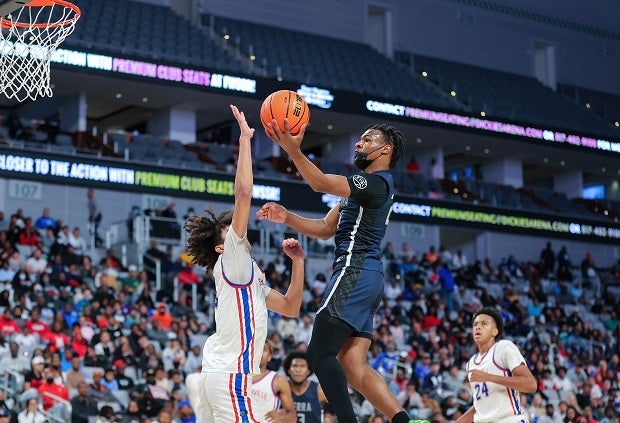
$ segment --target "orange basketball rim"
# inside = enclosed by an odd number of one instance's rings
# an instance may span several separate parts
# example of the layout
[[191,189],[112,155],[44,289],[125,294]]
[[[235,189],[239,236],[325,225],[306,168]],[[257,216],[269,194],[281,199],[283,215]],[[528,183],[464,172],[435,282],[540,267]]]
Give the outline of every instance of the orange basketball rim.
[[[81,12],[78,6],[66,0],[32,0],[26,3],[22,1],[15,1],[16,9],[23,7],[23,11],[29,10],[25,8],[30,8],[29,13],[12,13],[11,15],[17,18],[16,20],[0,17],[0,27],[4,29],[15,28],[21,28],[25,29],[32,28],[40,28],[38,29],[61,27],[74,25],[81,15]],[[56,20],[53,19],[51,14],[41,14],[33,9],[36,8],[53,8],[55,7],[64,8],[65,10],[60,18]]]

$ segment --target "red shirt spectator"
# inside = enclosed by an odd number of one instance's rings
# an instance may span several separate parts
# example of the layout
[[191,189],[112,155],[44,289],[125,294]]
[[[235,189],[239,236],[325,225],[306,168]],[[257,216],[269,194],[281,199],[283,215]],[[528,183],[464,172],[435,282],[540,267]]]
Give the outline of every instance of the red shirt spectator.
[[36,232],[31,225],[27,225],[19,235],[18,240],[18,244],[26,246],[36,246],[38,241],[38,237]]
[[70,340],[69,338],[63,331],[62,323],[59,321],[55,321],[52,326],[52,330],[47,332],[45,335],[42,335],[42,339],[44,339],[48,344],[49,349],[52,353],[56,352],[60,350],[64,350],[65,346],[69,344]]
[[76,355],[83,359],[86,355],[88,348],[88,343],[84,338],[80,329],[76,328],[73,332],[71,344],[72,349]]
[[436,327],[440,326],[442,322],[441,321],[437,316],[436,312],[436,308],[434,306],[430,306],[427,314],[424,318],[422,322],[422,329],[424,330],[428,330],[429,328]]
[[43,409],[47,411],[57,402],[56,398],[47,395],[43,395],[44,393],[48,393],[67,401],[70,401],[69,396],[68,389],[63,385],[59,384],[54,381],[53,372],[49,369],[45,369],[43,373],[44,381],[38,389],[38,393],[42,400]]
[[4,312],[4,316],[0,318],[0,332],[5,335],[21,333],[21,329],[17,323],[13,318],[11,309],[7,307]]
[[200,277],[192,271],[193,267],[192,263],[188,263],[178,274],[178,280],[181,285],[185,285],[196,284],[200,283]]
[[415,158],[415,157],[412,156],[409,162],[407,163],[406,168],[406,172],[411,174],[420,172],[420,167]]
[[45,337],[50,330],[49,326],[44,322],[40,320],[40,312],[38,308],[34,308],[31,315],[31,319],[24,322],[24,325],[30,329],[31,333],[38,334],[41,339],[45,339]]
[[167,311],[167,306],[163,303],[159,303],[157,308],[157,312],[150,318],[153,320],[157,320],[161,329],[165,330],[169,330],[172,322],[174,320],[172,316]]

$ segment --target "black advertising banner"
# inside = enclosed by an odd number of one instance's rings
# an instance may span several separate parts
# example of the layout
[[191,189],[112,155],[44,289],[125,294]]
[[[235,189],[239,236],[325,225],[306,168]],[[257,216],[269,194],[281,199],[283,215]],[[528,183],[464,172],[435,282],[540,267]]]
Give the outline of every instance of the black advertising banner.
[[[61,155],[28,151],[0,148],[0,177],[29,180],[64,185],[72,185],[115,190],[157,194],[188,198],[195,198],[209,201],[232,202],[234,197],[234,176],[222,173],[206,172],[190,169],[165,168],[160,166],[151,166],[120,161]],[[317,204],[313,211],[322,211],[321,194],[314,192],[304,184],[293,182],[255,178],[253,195],[255,204],[261,204],[267,201],[282,202],[285,206],[290,207],[289,199],[298,198],[299,190],[303,191],[302,197],[309,205]]]
[[526,123],[473,115],[426,105],[408,103],[403,100],[381,98],[376,96],[332,89],[328,87],[312,86],[291,81],[283,81],[251,75],[238,75],[210,69],[196,68],[159,60],[125,56],[114,53],[77,50],[58,48],[51,57],[51,64],[73,70],[136,80],[203,90],[207,92],[263,99],[275,91],[285,89],[296,91],[313,107],[344,113],[369,116],[401,122],[508,138],[531,143],[550,145],[585,152],[593,152],[620,157],[620,142],[591,134],[579,134],[557,127],[544,127]]
[[[134,164],[128,162],[0,148],[0,178],[30,180],[54,184],[82,186],[113,190],[158,194],[184,198],[197,198],[205,201],[234,202],[234,176],[221,173]],[[494,208],[477,205],[404,196],[397,196],[393,205],[390,218],[394,221],[472,227],[485,230],[568,238],[591,242],[619,243],[620,238],[620,225],[610,222],[571,217]],[[325,213],[338,202],[340,198],[327,194],[315,193],[304,181],[293,181],[284,176],[281,180],[254,177],[253,203],[258,206],[268,201],[278,202],[291,209],[308,212]]]

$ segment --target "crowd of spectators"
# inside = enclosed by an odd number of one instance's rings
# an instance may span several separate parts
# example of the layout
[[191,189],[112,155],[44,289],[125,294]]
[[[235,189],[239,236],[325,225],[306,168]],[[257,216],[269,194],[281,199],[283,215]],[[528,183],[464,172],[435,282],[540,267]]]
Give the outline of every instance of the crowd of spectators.
[[[155,290],[153,273],[144,270],[144,263],[129,263],[124,267],[111,249],[99,260],[93,260],[76,227],[72,229],[52,217],[52,211],[46,208],[39,219],[32,219],[19,209],[6,221],[0,216],[0,299],[0,386],[0,399],[9,407],[16,422],[35,421],[46,413],[77,423],[87,423],[90,416],[125,422],[192,422],[193,414],[184,383],[185,375],[200,369],[202,344],[213,331],[212,301],[215,287],[211,272],[192,268],[186,255],[177,256],[153,243],[147,259],[161,262],[165,277],[160,291]],[[604,423],[617,421],[620,409],[619,369],[619,299],[610,292],[620,284],[620,265],[598,269],[591,254],[575,265],[564,247],[555,254],[550,243],[543,251],[539,262],[521,262],[511,256],[493,264],[488,260],[469,260],[462,251],[451,252],[441,246],[420,253],[404,242],[398,251],[387,241],[383,253],[387,280],[384,300],[377,314],[369,363],[389,381],[396,396],[413,415],[439,422],[453,421],[472,404],[463,367],[475,349],[469,335],[471,314],[484,305],[499,307],[505,319],[507,335],[519,345],[540,385],[538,393],[524,398],[530,421]],[[269,314],[269,336],[275,348],[270,368],[279,371],[287,351],[305,348],[311,336],[314,316],[330,275],[319,273],[307,276],[300,318],[295,319]],[[271,287],[285,292],[290,282],[290,262],[280,253],[259,262]],[[379,422],[382,418],[367,401],[351,390],[351,397],[361,421]],[[173,298],[170,287],[174,280],[181,282],[178,299]],[[197,298],[192,298],[190,288],[194,283],[200,287]]]

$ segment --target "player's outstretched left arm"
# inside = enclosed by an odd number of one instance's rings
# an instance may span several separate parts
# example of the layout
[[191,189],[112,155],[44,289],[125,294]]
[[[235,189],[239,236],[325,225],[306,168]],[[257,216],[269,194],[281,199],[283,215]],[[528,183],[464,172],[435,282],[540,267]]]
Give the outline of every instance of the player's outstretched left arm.
[[304,275],[305,255],[298,240],[291,238],[283,240],[282,245],[284,253],[292,260],[291,282],[287,291],[284,295],[275,290],[271,290],[266,299],[267,308],[284,316],[291,317],[297,317],[300,311],[304,282]]

